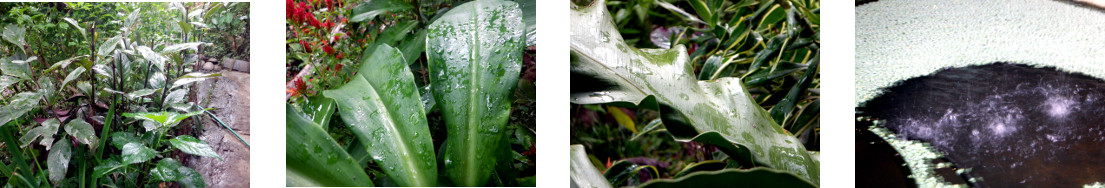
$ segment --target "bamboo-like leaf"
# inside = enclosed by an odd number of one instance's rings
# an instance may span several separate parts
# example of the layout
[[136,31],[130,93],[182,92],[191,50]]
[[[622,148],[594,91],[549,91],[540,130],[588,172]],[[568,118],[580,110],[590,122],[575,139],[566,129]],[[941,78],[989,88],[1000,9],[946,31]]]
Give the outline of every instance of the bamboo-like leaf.
[[361,166],[347,153],[321,127],[305,117],[294,109],[291,105],[286,105],[286,186],[373,186],[372,182]]
[[428,26],[426,50],[434,99],[442,111],[448,133],[444,155],[446,173],[457,186],[481,186],[487,183],[492,170],[500,160],[496,157],[506,146],[504,139],[506,124],[509,118],[512,96],[519,76],[525,40],[524,36],[525,28],[521,11],[515,2],[496,0],[477,0],[457,6]]
[[78,67],[72,71],[67,75],[63,81],[63,83],[61,86],[61,88],[63,88],[71,81],[76,79],[86,71],[84,68],[85,67]]
[[596,104],[609,103],[613,105],[641,107],[660,111],[663,123],[669,133],[679,141],[697,141],[717,146],[743,165],[769,167],[792,173],[816,183],[819,178],[819,167],[798,140],[784,130],[768,116],[767,112],[751,99],[750,94],[743,88],[739,79],[731,77],[721,78],[711,81],[698,81],[695,77],[684,47],[677,46],[669,50],[649,49],[636,49],[627,45],[616,30],[611,17],[606,11],[604,2],[599,1],[589,7],[572,9],[571,48],[572,81],[571,102],[581,104]]
[[217,158],[221,160],[223,159],[207,144],[203,141],[191,136],[187,135],[181,135],[169,140],[169,141],[172,146],[186,153],[200,156],[213,157]]
[[158,154],[152,149],[141,143],[137,142],[130,142],[132,143],[127,143],[121,148],[122,154],[122,163],[128,164],[132,164],[144,162],[148,161]]
[[67,138],[63,138],[52,144],[54,145],[53,149],[49,152],[47,160],[47,165],[49,172],[49,180],[57,187],[65,177],[72,154],[71,149],[71,141]]
[[50,118],[50,119],[43,121],[40,126],[34,128],[24,134],[20,139],[21,144],[20,147],[24,149],[40,137],[42,137],[40,144],[46,147],[47,151],[51,149],[54,138],[53,136],[57,133],[58,129],[60,126],[60,121],[55,118]]
[[118,36],[117,36],[107,40],[99,46],[97,53],[101,56],[107,56],[118,46],[119,46],[122,41],[122,37]]
[[819,51],[807,64],[809,67],[801,80],[791,88],[785,98],[770,109],[769,113],[775,122],[783,122],[791,112],[794,107],[800,98],[802,94],[804,94],[817,74],[819,62]]
[[777,187],[800,188],[807,187],[812,188],[817,186],[808,181],[787,172],[765,168],[754,168],[749,170],[739,169],[730,169],[718,171],[709,171],[692,173],[683,177],[672,179],[653,180],[640,186],[642,188],[675,188],[698,187],[715,187],[718,185],[723,185],[731,187]]
[[88,57],[88,55],[80,55],[82,56],[77,56],[66,59],[53,64],[46,70],[44,72],[48,73],[58,68],[65,68],[74,61],[84,59]]
[[80,118],[76,118],[65,125],[65,130],[69,135],[74,137],[78,142],[88,145],[91,149],[95,149],[99,146],[96,145],[99,144],[99,140],[94,131],[95,131],[91,125]]
[[587,155],[587,154],[582,145],[570,145],[570,180],[572,188],[609,188],[613,187],[604,176],[591,162]]
[[402,53],[387,45],[380,45],[369,58],[364,61],[357,74],[347,83],[337,89],[323,91],[324,95],[335,100],[342,119],[358,139],[365,146],[372,158],[390,178],[401,186],[435,186],[437,178],[437,166],[431,138],[420,96],[417,90],[414,78],[402,56]]
[[356,7],[352,9],[353,16],[347,21],[354,22],[359,22],[372,20],[374,18],[378,15],[383,14],[387,12],[397,12],[407,10],[412,8],[412,6],[404,1],[396,0],[369,0],[361,3]]

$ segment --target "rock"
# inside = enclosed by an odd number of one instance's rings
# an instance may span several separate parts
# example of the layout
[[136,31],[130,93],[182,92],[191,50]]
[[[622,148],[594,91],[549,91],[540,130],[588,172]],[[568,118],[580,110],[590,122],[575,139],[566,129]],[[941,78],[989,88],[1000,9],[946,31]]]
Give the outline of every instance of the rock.
[[211,62],[205,62],[201,68],[203,70],[218,70],[220,67]]
[[244,72],[248,73],[250,68],[249,66],[249,62],[245,61],[227,58],[224,58],[221,63],[218,63],[225,68],[230,69],[236,71]]
[[[187,160],[186,165],[198,171],[202,176],[209,187],[250,187],[250,148],[240,141],[229,131],[214,121],[210,116],[202,115],[203,132],[198,138],[209,144],[224,161],[216,158],[192,156],[191,160]],[[250,75],[246,73],[223,70],[222,77],[205,80],[194,85],[197,101],[210,101],[206,103],[199,103],[206,108],[215,108],[212,112],[223,122],[229,126],[246,140],[250,142]]]

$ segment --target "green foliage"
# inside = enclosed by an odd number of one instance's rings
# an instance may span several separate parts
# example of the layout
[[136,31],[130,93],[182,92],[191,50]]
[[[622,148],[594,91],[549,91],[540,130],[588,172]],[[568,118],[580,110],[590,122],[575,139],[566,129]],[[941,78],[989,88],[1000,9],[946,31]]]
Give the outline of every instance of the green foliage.
[[[216,74],[191,73],[195,57],[202,47],[211,43],[199,41],[193,35],[204,35],[203,28],[189,31],[166,29],[167,23],[177,23],[183,20],[202,25],[197,15],[179,14],[178,9],[221,7],[223,3],[138,3],[0,3],[0,24],[5,42],[0,43],[0,128],[5,142],[20,145],[5,150],[6,162],[0,164],[0,169],[10,169],[0,176],[0,182],[9,182],[8,186],[37,187],[52,185],[58,187],[147,187],[165,183],[187,187],[204,187],[205,183],[196,171],[182,165],[172,158],[184,154],[219,158],[218,154],[206,144],[190,135],[189,131],[177,128],[179,123],[199,121],[191,117],[210,109],[197,109],[189,99],[189,85],[200,80],[220,76]],[[177,78],[170,86],[165,77]],[[125,122],[121,117],[133,118]],[[115,147],[103,147],[109,143]]]

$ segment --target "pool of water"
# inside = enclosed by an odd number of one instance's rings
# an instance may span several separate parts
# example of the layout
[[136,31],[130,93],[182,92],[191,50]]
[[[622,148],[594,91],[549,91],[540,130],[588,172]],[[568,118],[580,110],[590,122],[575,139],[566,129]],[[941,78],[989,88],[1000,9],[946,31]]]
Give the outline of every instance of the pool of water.
[[903,138],[928,142],[958,166],[971,169],[970,176],[982,178],[974,185],[982,187],[1073,187],[1105,181],[1105,121],[1105,81],[1087,76],[1059,71],[1053,68],[1039,68],[1022,65],[997,63],[985,65],[945,69],[933,74],[903,81],[858,108],[860,115],[885,120],[885,126]]

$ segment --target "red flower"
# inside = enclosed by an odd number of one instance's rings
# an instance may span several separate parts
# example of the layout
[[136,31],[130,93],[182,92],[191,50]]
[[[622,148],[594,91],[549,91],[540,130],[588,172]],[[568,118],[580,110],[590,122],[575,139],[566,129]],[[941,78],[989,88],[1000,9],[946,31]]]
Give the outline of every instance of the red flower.
[[[340,52],[336,57],[337,59],[341,59],[343,56],[342,52],[341,54]],[[340,63],[338,66],[338,70],[340,70],[342,66]]]
[[313,14],[307,14],[307,19],[305,20],[309,21],[310,25],[311,25],[317,28],[323,28],[324,26],[315,18]]
[[329,9],[332,10],[333,10],[333,1],[331,0],[327,0],[325,1],[327,4]]
[[291,18],[293,18],[293,16],[296,10],[295,3],[293,0],[286,0],[286,19]]
[[306,42],[301,40],[300,42],[299,40],[299,42],[304,50],[308,53],[312,53],[312,49],[311,48]]
[[[343,65],[339,63],[339,64],[336,65],[335,70],[336,71],[340,71],[342,69]],[[339,60],[341,56],[341,55],[340,53],[338,56]]]
[[328,45],[323,45],[323,49],[326,53],[331,54],[335,53],[334,52],[334,50]]

